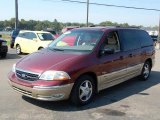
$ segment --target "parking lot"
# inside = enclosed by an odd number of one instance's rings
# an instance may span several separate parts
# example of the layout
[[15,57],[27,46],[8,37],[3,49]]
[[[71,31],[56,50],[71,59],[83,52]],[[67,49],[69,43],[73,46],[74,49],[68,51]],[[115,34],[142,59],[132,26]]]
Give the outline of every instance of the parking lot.
[[0,120],[31,120],[29,119],[36,120],[102,120],[156,120],[160,120],[160,83],[160,60],[159,62],[160,54],[159,50],[156,51],[156,63],[153,69],[150,77],[148,81],[139,81],[138,78],[135,78],[126,82],[111,88],[105,90],[100,92],[94,99],[94,100],[91,104],[77,108],[77,107],[70,105],[68,101],[56,102],[46,102],[34,100],[23,96],[19,94],[12,90],[7,81],[7,74],[11,69],[13,64],[19,59],[26,55],[19,56],[15,54],[15,50],[11,49],[10,48],[6,59],[0,59]]

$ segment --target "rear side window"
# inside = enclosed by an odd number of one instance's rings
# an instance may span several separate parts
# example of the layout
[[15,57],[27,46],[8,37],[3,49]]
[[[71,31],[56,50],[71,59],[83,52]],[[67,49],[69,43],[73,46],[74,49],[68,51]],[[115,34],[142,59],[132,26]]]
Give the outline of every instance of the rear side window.
[[31,32],[25,32],[23,33],[19,33],[19,35],[18,36],[22,38],[30,39],[31,40],[35,38],[37,38],[36,34]]
[[123,46],[121,46],[124,51],[133,50],[141,48],[141,45],[139,37],[138,38],[136,30],[121,30],[119,31],[119,35],[122,45]]
[[32,39],[31,40],[38,37],[35,35],[37,34],[30,32],[28,34],[28,39]]

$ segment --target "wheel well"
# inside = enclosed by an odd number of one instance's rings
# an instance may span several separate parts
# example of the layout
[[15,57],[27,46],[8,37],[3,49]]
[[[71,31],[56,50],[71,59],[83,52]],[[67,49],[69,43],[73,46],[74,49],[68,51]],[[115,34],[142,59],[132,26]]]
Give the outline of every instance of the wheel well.
[[44,47],[39,47],[38,50],[42,49]]
[[93,78],[94,81],[96,86],[96,92],[98,92],[98,82],[96,74],[93,72],[86,72],[88,73],[84,73],[78,77],[78,78],[82,76],[87,75]]
[[152,69],[152,59],[150,58],[145,61],[146,63],[148,61],[150,64]]

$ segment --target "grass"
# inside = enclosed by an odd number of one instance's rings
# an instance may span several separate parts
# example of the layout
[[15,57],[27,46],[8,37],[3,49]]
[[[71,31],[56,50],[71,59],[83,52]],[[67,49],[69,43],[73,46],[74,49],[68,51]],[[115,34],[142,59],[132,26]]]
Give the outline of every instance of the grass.
[[8,47],[10,44],[10,37],[11,39],[10,35],[4,34],[2,34],[2,39],[6,40],[7,42]]
[[10,46],[10,40],[7,40],[7,45]]

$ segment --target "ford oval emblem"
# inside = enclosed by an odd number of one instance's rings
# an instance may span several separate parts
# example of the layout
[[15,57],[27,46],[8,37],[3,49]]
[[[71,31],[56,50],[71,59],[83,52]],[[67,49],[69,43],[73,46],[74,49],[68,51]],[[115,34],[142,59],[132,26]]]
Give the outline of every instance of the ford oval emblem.
[[22,76],[24,79],[26,75],[24,74],[22,74]]

